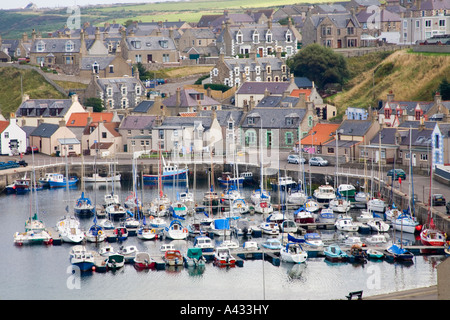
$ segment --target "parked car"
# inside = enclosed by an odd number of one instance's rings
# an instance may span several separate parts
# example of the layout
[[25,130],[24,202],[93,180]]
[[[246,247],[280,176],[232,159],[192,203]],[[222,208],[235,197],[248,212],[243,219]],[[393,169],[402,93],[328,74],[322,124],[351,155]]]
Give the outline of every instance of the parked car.
[[39,151],[38,147],[36,146],[28,146],[26,150],[26,154],[31,154],[32,152],[34,153],[38,153]]
[[446,205],[446,201],[445,197],[441,194],[433,194],[432,197],[432,205],[435,206],[444,206]]
[[312,166],[327,166],[329,162],[321,157],[314,157],[309,160],[309,165]]
[[299,164],[300,163],[304,163],[306,162],[305,158],[301,157],[298,155],[293,154],[288,156],[287,161],[289,163]]
[[401,169],[392,169],[388,171],[387,174],[388,177],[393,177],[396,182],[400,177],[402,180],[406,179],[406,173]]

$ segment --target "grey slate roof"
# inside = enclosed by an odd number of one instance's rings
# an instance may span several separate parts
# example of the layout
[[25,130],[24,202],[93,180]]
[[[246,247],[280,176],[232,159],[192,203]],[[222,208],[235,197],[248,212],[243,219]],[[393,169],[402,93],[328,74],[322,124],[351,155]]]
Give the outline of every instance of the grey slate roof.
[[341,124],[338,129],[339,130],[343,129],[342,135],[358,136],[362,136],[366,134],[366,133],[372,125],[372,121],[368,120],[367,121],[361,120],[346,120],[341,123]]
[[120,92],[120,89],[121,85],[125,85],[127,88],[127,92],[133,91],[136,85],[140,85],[140,86],[144,87],[141,82],[137,79],[133,77],[119,77],[117,78],[97,78],[96,81],[103,91],[105,91],[108,85],[112,87],[113,91],[113,93]]
[[201,116],[193,117],[183,117],[172,116],[164,118],[164,119],[161,126],[155,128],[166,129],[180,129],[184,127],[195,127],[196,124],[200,122],[205,129],[206,130],[210,128],[212,123],[212,118],[210,117]]
[[296,77],[294,78],[295,84],[296,84],[298,88],[312,88],[312,81],[305,77]]
[[295,107],[298,102],[299,102],[300,98],[296,97],[288,96],[289,97],[275,96],[267,96],[269,97],[264,97],[256,106],[256,108],[262,108],[267,107],[272,108],[279,107],[277,108],[288,107]]
[[[216,106],[221,105],[221,103],[212,98],[211,98],[204,94],[202,100],[197,100],[194,96],[201,93],[193,89],[181,89],[180,94],[180,100],[181,104],[180,107],[195,107],[199,105],[199,101],[202,106],[211,106],[215,105]],[[172,107],[176,106],[176,94],[171,96],[164,100],[163,99],[163,104],[168,107]]]
[[32,136],[37,136],[43,138],[49,138],[58,130],[59,126],[60,125],[47,123],[42,123],[29,135]]
[[[170,50],[176,50],[176,46],[173,40],[166,36],[128,36],[125,42],[129,50],[138,51],[147,51],[152,50],[150,51],[163,50],[165,51]],[[132,45],[133,40],[134,41],[140,42],[140,48],[136,48],[136,47]],[[167,43],[167,47],[162,46],[161,43],[163,41]]]
[[[80,53],[81,42],[80,38],[38,38],[32,43],[31,47],[30,52],[35,53],[67,53],[65,52],[72,53]],[[90,48],[94,41],[94,39],[85,39],[86,48]],[[73,50],[70,51],[66,51],[66,46],[68,42],[73,42]],[[37,51],[37,45],[42,42],[45,46],[44,51]]]
[[234,68],[238,67],[240,72],[245,72],[245,67],[250,67],[250,72],[255,71],[255,69],[258,65],[263,71],[269,64],[271,68],[274,72],[275,71],[281,70],[282,65],[285,64],[282,60],[276,57],[258,57],[255,59],[250,58],[234,59],[224,59],[225,64],[227,65],[229,69],[234,71]]
[[346,28],[350,20],[352,21],[355,26],[359,26],[360,25],[358,21],[352,14],[346,13],[331,13],[329,14],[322,14],[312,15],[310,18],[313,25],[317,28],[326,17],[329,17],[333,24],[338,28]]
[[156,116],[146,116],[142,115],[136,116],[131,115],[124,118],[119,127],[119,130],[135,130],[150,129],[153,127],[153,123],[156,118]]
[[133,112],[146,113],[147,113],[149,109],[153,106],[154,102],[153,100],[143,100],[145,101],[141,101],[133,110]]
[[53,116],[63,117],[67,112],[72,104],[72,99],[33,99],[24,101],[19,107],[16,112],[16,117],[26,116],[33,117],[55,117]]
[[[244,116],[244,112],[241,110],[216,110],[216,116],[218,123],[219,121],[220,126],[225,127],[230,117],[233,119],[235,124],[239,124],[240,123],[243,116]],[[205,117],[211,117],[211,115],[212,111],[208,110],[209,111],[202,111],[198,112],[200,116]]]
[[380,133],[381,131],[381,144],[384,145],[395,145],[395,135],[397,131],[397,128],[383,128],[383,129],[376,134],[369,143],[373,145],[378,145],[380,142]]
[[[261,119],[262,121],[262,127],[266,129],[270,128],[277,129],[298,129],[300,123],[303,119],[306,113],[306,109],[300,108],[269,108],[266,107],[262,108],[255,108],[248,112],[242,124],[243,128],[261,128]],[[290,117],[294,119],[291,125],[286,125],[286,118]],[[252,118],[250,117],[254,118],[253,123],[248,123],[248,118]]]
[[239,88],[235,94],[264,94],[265,90],[267,89],[271,95],[278,94],[282,94],[290,87],[290,82],[259,82],[245,81]]
[[[267,32],[270,30],[267,24],[251,24],[253,25],[237,26],[228,27],[228,31],[232,39],[236,39],[236,34],[237,36],[239,30],[242,35],[243,42],[253,42],[253,35],[256,31],[258,33],[261,40],[260,41],[264,40]],[[270,29],[272,36],[273,41],[285,41],[287,32],[290,28],[287,26],[283,26],[275,22]],[[223,42],[223,37],[225,30],[217,37],[217,42]],[[295,36],[293,32],[291,31],[292,36]]]
[[[392,111],[392,114],[394,114],[396,108],[399,107],[405,111],[409,115],[414,115],[415,109],[417,106],[419,104],[425,115],[434,104],[434,101],[424,101],[426,102],[420,101],[392,101],[388,103]],[[385,108],[386,106],[386,102],[383,107],[380,109],[379,113],[384,113]]]
[[91,70],[95,62],[99,65],[99,69],[102,70],[106,69],[111,63],[115,58],[115,56],[86,56],[81,59],[81,63],[80,68],[82,70]]

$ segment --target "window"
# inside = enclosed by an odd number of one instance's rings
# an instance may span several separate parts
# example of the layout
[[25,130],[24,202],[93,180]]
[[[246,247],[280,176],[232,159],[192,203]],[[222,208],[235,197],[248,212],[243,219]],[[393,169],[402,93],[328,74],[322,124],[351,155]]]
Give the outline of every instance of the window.
[[132,47],[134,47],[136,49],[140,49],[141,47],[141,41],[133,40],[131,42]]
[[291,42],[292,40],[292,35],[289,29],[286,33],[286,42]]
[[247,124],[254,124],[255,122],[253,117],[248,117],[247,120]]
[[435,146],[433,147],[438,148],[440,147],[439,142],[439,136],[437,133],[435,136]]
[[429,27],[427,28],[431,27],[431,20],[425,20],[425,27]]
[[65,48],[66,52],[72,52],[74,49],[74,43],[71,41],[67,41],[66,44]]
[[428,161],[428,154],[424,153],[421,153],[420,156],[420,160],[424,161]]
[[121,86],[121,91],[122,95],[126,95],[127,93],[127,89],[125,85]]
[[109,65],[109,73],[114,73],[114,66],[113,65]]
[[270,30],[266,33],[266,42],[272,43],[270,42],[272,42],[272,34]]
[[135,55],[135,59],[136,63],[142,63],[142,55],[138,54],[139,55]]
[[111,87],[108,87],[107,90],[107,96],[110,97],[113,95],[113,91]]
[[159,43],[162,48],[168,48],[168,40],[160,40]]
[[106,139],[107,137],[107,133],[106,132],[102,132],[102,139]]
[[65,64],[73,64],[74,58],[71,56],[67,56],[65,59]]
[[415,28],[420,28],[420,20],[416,20],[415,26],[417,27]]
[[164,130],[163,129],[159,129],[158,134],[159,139],[164,139]]
[[256,145],[257,141],[256,136],[256,131],[254,130],[247,130],[245,134],[245,143],[247,146],[251,146]]
[[9,132],[5,132],[4,137],[4,138],[8,139],[6,138],[9,138]]
[[45,51],[45,43],[43,41],[39,41],[36,45],[36,50],[37,52],[41,52]]
[[145,145],[145,141],[143,140],[139,141],[141,142],[141,146],[144,146]]
[[170,55],[168,53],[164,53],[166,54],[163,54],[163,62],[170,62]]
[[331,147],[327,148],[328,155],[329,154],[334,154],[335,153],[334,148],[329,148]]
[[130,130],[128,130],[127,133],[129,135],[131,135],[132,131]]
[[255,32],[253,34],[253,43],[259,43],[259,34],[255,29]]
[[132,146],[135,146],[135,140],[132,140],[131,143]]
[[285,143],[288,145],[292,145],[293,143],[293,133],[291,132],[286,132],[285,135]]
[[441,27],[445,27],[445,20],[441,19],[439,21],[439,26]]
[[349,35],[353,35],[354,33],[354,28],[352,27],[347,27],[347,34]]
[[123,109],[127,108],[128,103],[128,99],[124,98],[123,100],[122,98],[121,105]]

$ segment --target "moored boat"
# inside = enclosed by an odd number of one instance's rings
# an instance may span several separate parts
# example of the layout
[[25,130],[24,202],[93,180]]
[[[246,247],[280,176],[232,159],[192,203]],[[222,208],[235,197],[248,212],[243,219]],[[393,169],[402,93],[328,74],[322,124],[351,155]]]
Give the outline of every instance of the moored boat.
[[215,249],[214,256],[214,264],[215,266],[224,267],[234,267],[236,263],[236,259],[232,255],[229,248],[225,247],[218,247]]
[[293,243],[289,242],[284,247],[280,249],[280,254],[281,260],[286,262],[293,263],[302,263],[306,261],[308,257],[308,253],[305,251],[303,249],[298,243]]
[[337,244],[334,244],[329,246],[324,250],[325,259],[328,261],[333,262],[344,262],[348,260],[348,256]]
[[156,263],[155,260],[150,257],[149,253],[145,252],[137,252],[135,256],[133,261],[134,263],[134,267],[139,270],[148,269],[152,269],[154,268]]

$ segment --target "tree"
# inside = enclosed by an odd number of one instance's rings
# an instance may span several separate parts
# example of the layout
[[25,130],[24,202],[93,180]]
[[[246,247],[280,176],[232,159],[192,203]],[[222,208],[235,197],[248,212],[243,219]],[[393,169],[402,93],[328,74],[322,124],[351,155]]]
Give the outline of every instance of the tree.
[[444,100],[450,100],[450,84],[445,77],[440,84],[439,87],[439,91],[441,95],[443,101]]
[[83,104],[86,106],[88,106],[93,107],[93,111],[96,112],[102,112],[104,108],[103,109],[103,104],[102,99],[96,97],[92,97],[85,100],[87,101]]
[[349,75],[345,58],[341,54],[335,53],[332,49],[316,44],[311,44],[302,49],[293,57],[288,60],[288,65],[295,76],[307,77],[309,80],[314,81],[315,85],[321,88],[330,83],[337,83],[342,84],[345,82]]

